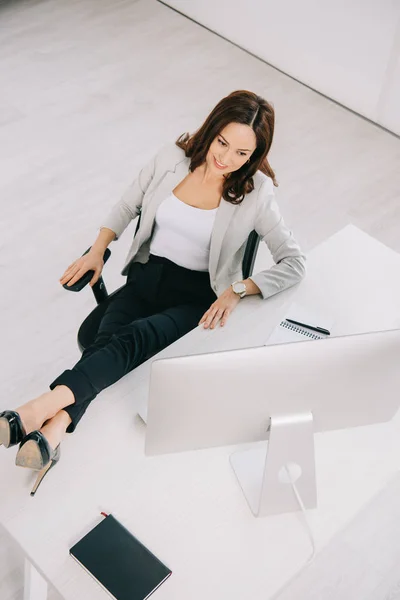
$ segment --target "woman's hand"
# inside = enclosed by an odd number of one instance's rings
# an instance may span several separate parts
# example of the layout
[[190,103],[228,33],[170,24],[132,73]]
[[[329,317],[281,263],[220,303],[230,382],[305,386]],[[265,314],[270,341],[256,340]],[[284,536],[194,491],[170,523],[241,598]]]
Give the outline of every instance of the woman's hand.
[[104,253],[103,252],[92,248],[88,253],[82,256],[72,263],[66,270],[60,279],[61,286],[66,283],[70,286],[77,282],[84,274],[90,270],[95,271],[90,283],[91,288],[96,283],[100,276],[104,265],[103,257]]
[[236,307],[240,300],[240,296],[234,293],[230,286],[228,289],[224,291],[220,297],[213,303],[200,320],[199,325],[204,324],[204,328],[208,328],[212,329],[221,321],[220,325],[224,326],[230,314]]

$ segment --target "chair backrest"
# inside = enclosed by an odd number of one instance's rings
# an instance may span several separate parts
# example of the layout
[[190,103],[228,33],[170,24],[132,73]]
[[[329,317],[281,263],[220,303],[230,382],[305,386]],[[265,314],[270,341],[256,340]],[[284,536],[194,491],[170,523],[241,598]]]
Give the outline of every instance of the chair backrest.
[[247,279],[253,272],[255,262],[260,241],[260,237],[254,229],[250,234],[247,241],[245,252],[242,264],[243,278]]

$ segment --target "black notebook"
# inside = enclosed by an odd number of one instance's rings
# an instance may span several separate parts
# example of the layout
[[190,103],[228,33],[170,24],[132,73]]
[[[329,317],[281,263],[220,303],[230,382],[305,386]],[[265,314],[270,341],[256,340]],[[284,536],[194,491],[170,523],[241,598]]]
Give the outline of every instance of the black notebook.
[[110,514],[70,549],[70,554],[97,580],[99,584],[117,600],[145,600],[171,575],[171,571],[123,526],[111,515]]

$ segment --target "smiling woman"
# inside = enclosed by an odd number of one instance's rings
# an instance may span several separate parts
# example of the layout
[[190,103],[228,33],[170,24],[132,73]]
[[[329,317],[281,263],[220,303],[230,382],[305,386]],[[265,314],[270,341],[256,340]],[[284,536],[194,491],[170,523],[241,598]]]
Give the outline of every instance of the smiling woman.
[[[72,433],[88,407],[99,392],[116,382],[146,360],[200,324],[207,328],[223,326],[239,302],[246,302],[245,296],[259,294],[265,299],[299,282],[305,274],[304,257],[291,232],[285,225],[274,197],[275,175],[266,159],[272,143],[274,128],[274,110],[267,101],[250,91],[239,90],[222,99],[212,111],[198,131],[191,136],[187,134],[161,148],[143,168],[103,222],[98,236],[88,253],[71,263],[59,280],[62,285],[72,286],[90,270],[95,271],[90,285],[97,282],[103,267],[103,255],[108,245],[119,238],[133,218],[141,214],[140,226],[129,251],[122,273],[128,281],[108,302],[93,343],[87,346],[76,364],[63,372],[49,385],[50,390],[14,410],[0,412],[0,443],[7,448],[20,443],[16,459],[17,465],[40,471],[33,495],[44,476],[60,459],[60,444],[66,432]],[[243,261],[248,236],[255,230],[268,247],[276,264],[243,280]]]
[[254,188],[253,176],[258,170],[267,175],[277,187],[274,173],[268,162],[267,156],[273,140],[275,115],[272,105],[262,98],[247,90],[238,90],[225,97],[219,102],[208,116],[201,127],[191,136],[187,133],[179,137],[176,144],[185,151],[186,156],[191,158],[190,170],[193,172],[199,165],[206,164],[210,170],[219,171],[224,177],[222,192],[223,198],[229,202],[240,203],[246,194],[251,192]]

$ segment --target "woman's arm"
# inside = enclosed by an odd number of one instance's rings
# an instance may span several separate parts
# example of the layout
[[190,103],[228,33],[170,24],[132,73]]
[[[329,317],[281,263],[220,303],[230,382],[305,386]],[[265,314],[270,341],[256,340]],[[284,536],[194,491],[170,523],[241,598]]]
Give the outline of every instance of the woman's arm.
[[95,242],[93,244],[90,251],[95,252],[99,252],[102,256],[110,243],[114,240],[116,236],[115,232],[108,228],[102,227]]
[[143,198],[153,178],[156,166],[156,162],[159,152],[140,170],[139,174],[126,191],[121,198],[113,207],[108,215],[104,220],[101,226],[100,231],[104,228],[111,230],[114,234],[114,240],[117,240],[129,224],[131,220],[138,216],[142,205]]
[[261,185],[258,196],[257,217],[255,227],[256,231],[267,245],[276,264],[269,269],[264,270],[250,277],[259,289],[263,298],[267,298],[294,285],[302,280],[306,273],[305,257],[290,230],[285,225],[275,198],[272,184],[268,178]]

